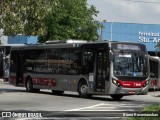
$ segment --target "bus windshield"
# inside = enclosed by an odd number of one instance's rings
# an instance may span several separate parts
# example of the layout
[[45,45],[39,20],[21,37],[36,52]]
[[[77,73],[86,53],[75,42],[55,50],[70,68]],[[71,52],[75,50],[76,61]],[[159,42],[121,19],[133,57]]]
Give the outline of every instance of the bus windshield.
[[137,51],[128,51],[118,50],[120,51],[115,51],[114,54],[114,64],[113,62],[114,70],[114,75],[117,76],[128,76],[143,77],[147,76],[147,60],[145,56],[146,55]]

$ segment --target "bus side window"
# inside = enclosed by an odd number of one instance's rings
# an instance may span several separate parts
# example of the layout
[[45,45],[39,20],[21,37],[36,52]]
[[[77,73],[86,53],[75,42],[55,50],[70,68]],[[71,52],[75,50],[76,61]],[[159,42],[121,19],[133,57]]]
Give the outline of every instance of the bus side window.
[[70,52],[69,56],[70,54],[70,61],[71,65],[70,63],[70,69],[69,74],[79,74],[81,65],[81,53],[80,49],[70,49],[69,54]]
[[52,49],[48,50],[47,54],[48,52],[48,59],[47,57],[48,63],[48,71],[49,73],[58,74],[58,70],[59,56],[59,50],[57,49]]

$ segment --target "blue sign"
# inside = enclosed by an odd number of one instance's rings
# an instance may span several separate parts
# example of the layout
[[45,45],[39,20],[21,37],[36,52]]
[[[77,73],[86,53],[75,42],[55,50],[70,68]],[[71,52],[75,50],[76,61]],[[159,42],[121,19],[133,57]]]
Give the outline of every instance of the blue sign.
[[[156,51],[156,49],[155,47],[160,40],[160,25],[156,24],[145,24],[129,23],[111,22],[104,22],[103,25],[104,27],[102,31],[102,39],[105,40],[122,41],[126,41],[140,43],[145,44],[147,46],[147,50],[150,51]],[[101,32],[99,31],[98,31],[99,33]]]

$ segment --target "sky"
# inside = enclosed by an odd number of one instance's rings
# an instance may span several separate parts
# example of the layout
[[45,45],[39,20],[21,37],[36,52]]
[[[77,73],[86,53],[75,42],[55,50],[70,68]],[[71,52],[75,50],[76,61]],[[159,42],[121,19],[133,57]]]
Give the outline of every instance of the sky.
[[97,11],[99,11],[98,16],[93,18],[96,20],[101,21],[105,20],[109,22],[117,22],[134,23],[151,24],[160,24],[160,0],[88,0],[88,4],[90,5],[94,5],[95,6]]

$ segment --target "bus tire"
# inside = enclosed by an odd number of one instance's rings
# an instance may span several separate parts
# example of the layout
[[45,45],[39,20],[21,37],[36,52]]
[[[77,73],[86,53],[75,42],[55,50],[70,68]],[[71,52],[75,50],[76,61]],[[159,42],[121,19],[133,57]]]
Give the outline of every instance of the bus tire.
[[31,79],[27,79],[26,84],[26,91],[29,92],[33,92],[33,87],[32,80]]
[[86,82],[87,81],[80,81],[78,85],[78,92],[79,96],[85,98],[89,98],[93,96],[90,94],[88,94],[88,86]]
[[122,97],[123,99],[123,95],[111,95],[112,99],[116,100],[120,100]]
[[39,89],[35,89],[34,90],[32,81],[29,77],[29,79],[27,79],[26,84],[26,91],[29,92],[39,92],[41,90]]
[[52,93],[55,95],[61,95],[65,92],[64,91],[52,90]]

